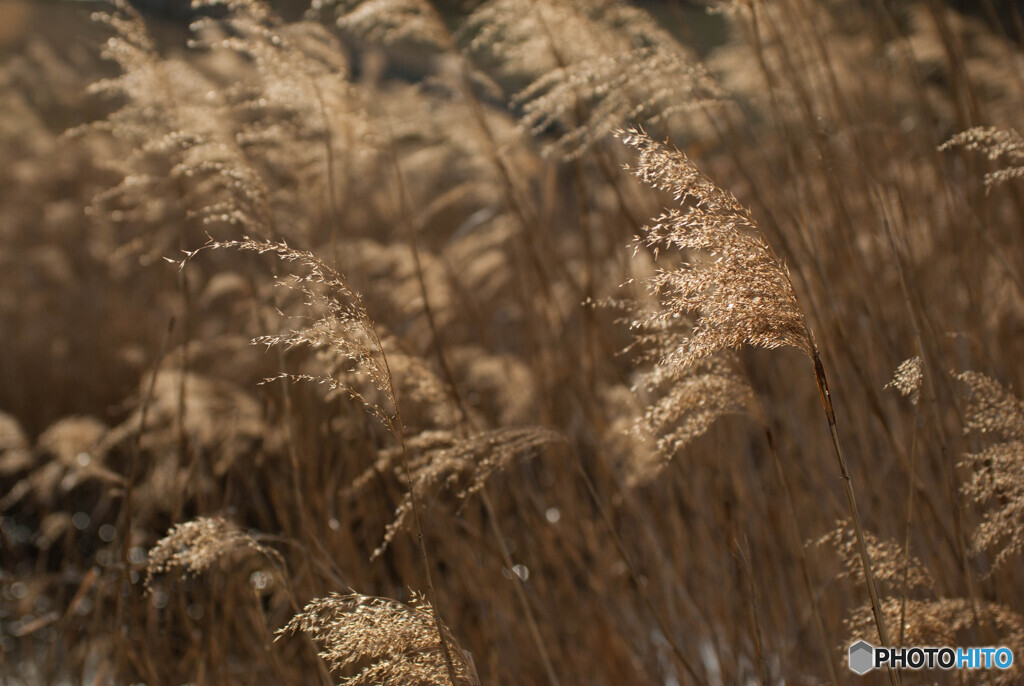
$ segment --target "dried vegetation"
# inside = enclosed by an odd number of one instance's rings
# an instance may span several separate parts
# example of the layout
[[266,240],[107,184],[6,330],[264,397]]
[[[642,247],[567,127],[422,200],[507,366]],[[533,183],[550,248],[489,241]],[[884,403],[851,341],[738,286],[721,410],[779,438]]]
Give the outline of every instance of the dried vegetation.
[[[187,3],[46,3],[0,2],[0,680],[4,683],[384,684],[637,684],[844,683],[847,640],[1010,647],[1024,660],[1024,404],[1024,284],[1021,19],[1005,2],[963,11],[939,2],[844,3],[804,0],[660,4],[581,0],[359,1],[194,0]],[[927,675],[942,683],[1018,683],[1014,672]]]

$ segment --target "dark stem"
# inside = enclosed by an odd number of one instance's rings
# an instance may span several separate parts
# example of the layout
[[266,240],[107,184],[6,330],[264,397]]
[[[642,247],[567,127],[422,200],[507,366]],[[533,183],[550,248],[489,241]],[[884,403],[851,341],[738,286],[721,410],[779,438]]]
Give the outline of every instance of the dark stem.
[[[875,623],[882,645],[891,646],[886,630],[868,551],[854,491],[839,437],[831,396],[824,368],[816,345],[813,349],[813,358],[816,380],[823,408],[827,419],[853,526],[855,533]],[[888,672],[892,686],[899,686],[900,682],[897,672],[890,667]]]

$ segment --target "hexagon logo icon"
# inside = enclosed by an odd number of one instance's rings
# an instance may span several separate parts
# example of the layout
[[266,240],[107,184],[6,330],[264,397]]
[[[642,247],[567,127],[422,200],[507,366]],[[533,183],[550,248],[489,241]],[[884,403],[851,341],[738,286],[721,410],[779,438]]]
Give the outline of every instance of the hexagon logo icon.
[[850,670],[859,675],[863,675],[873,668],[873,661],[874,647],[863,639],[849,646],[849,666]]

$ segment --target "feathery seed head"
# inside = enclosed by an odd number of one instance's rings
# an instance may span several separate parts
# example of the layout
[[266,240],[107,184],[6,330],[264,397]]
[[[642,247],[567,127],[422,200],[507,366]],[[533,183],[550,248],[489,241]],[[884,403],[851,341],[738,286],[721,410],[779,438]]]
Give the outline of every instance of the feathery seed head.
[[674,209],[660,215],[635,241],[650,250],[657,256],[662,249],[683,252],[690,261],[673,268],[663,268],[646,281],[651,292],[659,297],[663,308],[653,316],[655,320],[697,314],[692,335],[667,357],[669,363],[685,367],[724,348],[736,349],[746,344],[767,349],[792,346],[811,356],[815,348],[786,268],[762,236],[748,210],[742,207],[732,194],[716,185],[681,151],[656,142],[641,130],[632,129],[615,134],[639,152],[639,160],[632,172],[644,182],[690,204],[685,210]]
[[1002,158],[1009,164],[1004,168],[984,174],[985,187],[990,188],[1016,178],[1024,176],[1024,140],[1018,132],[1012,129],[1002,130],[992,127],[974,127],[955,135],[940,146],[938,150],[948,150],[954,147],[961,147],[969,150],[982,152],[990,160],[994,161]]
[[146,585],[150,589],[153,577],[178,568],[190,575],[202,572],[227,555],[240,551],[256,552],[270,559],[273,563],[283,566],[283,559],[277,551],[260,543],[251,535],[244,532],[234,524],[221,517],[200,517],[194,520],[176,525],[149,552]]
[[967,387],[966,404],[964,408],[965,431],[995,436],[1000,440],[977,453],[965,453],[960,465],[972,469],[971,479],[961,486],[962,493],[979,503],[995,503],[997,507],[986,511],[982,522],[974,533],[974,546],[976,550],[988,550],[995,553],[992,569],[997,569],[1011,557],[1024,550],[1024,450],[1024,403],[996,381],[981,373],[969,371],[956,375]]
[[894,388],[904,397],[909,397],[912,404],[917,405],[920,397],[921,386],[923,382],[923,364],[920,356],[914,356],[902,362],[896,370],[892,379],[884,388]]
[[446,626],[441,627],[450,650],[457,683],[451,684],[431,605],[415,594],[408,605],[388,598],[374,597],[354,593],[346,595],[334,593],[329,596],[312,600],[279,631],[278,635],[301,632],[320,644],[320,656],[334,670],[366,662],[354,675],[342,678],[342,683],[354,686],[370,686],[374,684],[409,684],[419,686],[474,686],[478,682],[470,656],[458,647]]

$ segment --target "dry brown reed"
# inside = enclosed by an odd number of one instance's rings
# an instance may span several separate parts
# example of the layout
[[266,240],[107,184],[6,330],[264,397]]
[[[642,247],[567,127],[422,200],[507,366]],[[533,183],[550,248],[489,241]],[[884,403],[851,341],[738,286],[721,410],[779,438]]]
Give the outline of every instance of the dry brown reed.
[[[1021,33],[1010,3],[743,1],[701,4],[566,0],[326,0],[64,3],[0,2],[0,681],[5,683],[289,684],[294,683],[640,684],[843,683],[846,638],[874,640],[884,624],[890,643],[1021,646],[1021,459],[1024,307],[1021,181]],[[1015,672],[905,674],[941,683],[1020,681]]]
[[956,376],[968,390],[964,409],[965,431],[991,436],[998,441],[977,452],[965,453],[961,466],[971,469],[970,479],[962,484],[964,494],[975,501],[983,504],[995,501],[998,506],[986,510],[983,521],[974,532],[974,544],[977,549],[995,553],[992,564],[995,569],[1024,549],[1024,538],[1021,534],[1021,525],[1024,521],[1024,491],[1022,487],[1021,472],[1024,460],[1024,404],[1008,390],[991,378],[976,372],[965,372]]
[[[441,686],[451,684],[445,671],[445,659],[438,641],[430,605],[415,594],[408,604],[385,598],[367,596],[353,593],[348,595],[333,594],[324,598],[312,599],[278,634],[303,632],[321,645],[320,656],[335,670],[362,664],[353,675],[341,678],[341,683],[357,686],[384,683],[400,683]],[[480,684],[471,658],[448,636],[456,656],[456,671],[455,686],[471,686]]]

